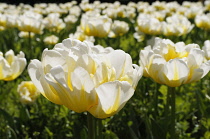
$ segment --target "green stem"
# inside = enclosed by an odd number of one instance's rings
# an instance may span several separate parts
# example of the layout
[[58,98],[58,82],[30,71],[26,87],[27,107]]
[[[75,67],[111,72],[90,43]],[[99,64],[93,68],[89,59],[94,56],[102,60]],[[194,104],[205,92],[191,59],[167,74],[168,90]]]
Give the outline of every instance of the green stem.
[[95,137],[96,134],[95,125],[96,121],[95,123],[95,118],[89,113],[87,113],[87,117],[88,131],[88,139],[96,139],[96,135]]
[[165,108],[165,117],[168,117],[170,105],[170,87],[168,87],[167,94],[167,96]]
[[102,127],[102,120],[100,119],[98,119],[93,116],[89,113],[87,115],[88,133],[88,139],[100,139],[104,138],[102,136],[103,125]]
[[102,126],[102,120],[101,119],[97,119],[96,123],[97,129],[97,139],[102,139],[103,138],[102,135],[102,129],[103,131]]
[[33,59],[34,51],[34,49],[32,45],[31,44],[31,32],[29,32],[29,38],[28,36],[29,40],[28,39],[29,43],[29,48],[31,49],[30,52],[31,50],[31,54],[29,58],[29,59]]
[[154,103],[155,113],[154,118],[157,119],[158,115],[158,96],[157,83],[155,83],[154,96]]
[[176,118],[175,113],[176,115],[176,110],[175,95],[175,87],[170,87],[171,99],[171,131],[170,136],[171,134],[171,139],[176,139],[176,132],[175,129],[176,131],[175,127],[176,123]]

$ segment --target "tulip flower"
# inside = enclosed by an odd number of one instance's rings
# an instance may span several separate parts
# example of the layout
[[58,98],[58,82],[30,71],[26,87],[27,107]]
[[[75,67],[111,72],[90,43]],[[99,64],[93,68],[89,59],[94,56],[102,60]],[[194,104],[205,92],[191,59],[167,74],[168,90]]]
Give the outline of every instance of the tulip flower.
[[118,36],[121,36],[128,32],[129,28],[128,23],[127,23],[123,21],[115,20],[113,24],[112,25],[111,32],[110,30],[109,37],[114,38]]
[[0,52],[0,80],[9,81],[14,80],[16,78],[22,73],[26,66],[26,61],[24,53],[21,51],[16,57],[14,54],[13,50],[9,50],[9,51],[5,53],[5,57],[4,59],[3,54],[4,53]]
[[28,67],[29,74],[34,84],[45,97],[54,103],[63,105],[72,110],[79,113],[87,111],[97,118],[104,118],[109,117],[121,110],[126,103],[132,96],[134,93],[135,88],[142,74],[142,68],[133,64],[130,55],[121,50],[114,50],[111,48],[105,48],[98,46],[94,46],[93,43],[85,41],[83,42],[69,38],[60,43],[55,45],[55,47],[51,50],[46,49],[43,51],[41,61],[36,59],[31,61]]
[[20,31],[29,32],[35,33],[38,34],[42,34],[44,27],[43,23],[41,19],[37,19],[33,17],[25,15],[19,17],[17,22],[18,24],[18,28]]
[[142,32],[146,34],[153,35],[158,35],[162,33],[161,30],[161,23],[157,18],[150,16],[152,15],[146,14],[140,14],[137,19],[137,22],[138,26],[134,29],[138,32]]
[[210,61],[206,61],[205,58],[204,51],[200,49],[199,45],[195,44],[191,44],[185,45],[182,41],[175,44],[169,39],[164,39],[156,38],[152,46],[148,46],[143,50],[140,51],[140,58],[139,62],[142,67],[143,65],[144,71],[144,76],[152,78],[155,82],[169,86],[168,88],[167,101],[171,103],[165,106],[166,113],[170,113],[170,121],[171,126],[170,135],[172,138],[176,136],[176,131],[175,127],[176,123],[176,106],[175,87],[185,84],[197,81],[204,77],[208,73],[210,69]]
[[94,36],[89,36],[84,33],[80,26],[78,26],[75,33],[73,33],[69,34],[69,38],[78,39],[76,40],[85,41],[90,41],[94,43],[95,41],[95,40]]
[[110,32],[111,28],[112,20],[109,18],[105,16],[89,16],[84,14],[81,19],[81,27],[85,34],[89,36],[102,37],[107,37],[109,32]]
[[35,101],[40,94],[36,87],[35,86],[32,81],[23,81],[18,85],[18,89],[17,90],[20,95],[20,99],[21,103],[26,104],[30,104],[34,102],[35,102]]
[[206,40],[204,43],[204,47],[203,45],[202,50],[203,50],[205,54],[205,58],[208,60],[210,60],[210,40]]
[[207,30],[210,30],[210,13],[206,14],[201,14],[196,16],[195,19],[195,23],[197,27]]
[[156,82],[162,84],[164,84],[171,87],[176,87],[185,84],[197,81],[204,77],[209,71],[210,69],[210,61],[205,61],[204,52],[197,44],[190,44],[186,45],[182,42],[179,42],[175,44],[170,40],[168,39],[164,39],[156,38],[153,46],[148,46],[143,50],[140,51],[140,59],[139,61],[140,65],[144,67],[144,76],[150,77]]
[[54,45],[58,42],[59,38],[58,37],[54,35],[50,35],[50,36],[45,37],[44,42],[45,44]]

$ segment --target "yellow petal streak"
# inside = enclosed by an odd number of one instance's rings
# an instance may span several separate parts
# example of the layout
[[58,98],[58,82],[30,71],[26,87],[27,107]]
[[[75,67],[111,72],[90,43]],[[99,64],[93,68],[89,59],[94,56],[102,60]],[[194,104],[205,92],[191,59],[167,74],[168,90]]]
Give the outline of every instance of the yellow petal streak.
[[116,98],[114,103],[110,108],[105,111],[106,114],[111,114],[117,111],[119,107],[120,99],[120,89],[118,86],[118,90]]
[[189,53],[185,51],[183,52],[177,52],[175,49],[175,47],[169,46],[168,49],[168,53],[164,55],[165,60],[168,61],[171,59],[179,58],[183,58],[188,56]]

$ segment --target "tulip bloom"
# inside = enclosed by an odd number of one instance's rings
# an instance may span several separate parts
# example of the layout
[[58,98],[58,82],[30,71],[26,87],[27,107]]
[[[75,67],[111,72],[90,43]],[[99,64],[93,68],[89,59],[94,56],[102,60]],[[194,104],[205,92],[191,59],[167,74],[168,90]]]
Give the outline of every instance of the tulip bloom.
[[134,93],[135,88],[142,75],[142,68],[133,64],[130,55],[120,50],[114,50],[111,48],[104,48],[100,46],[94,46],[93,43],[86,41],[82,42],[78,40],[67,38],[61,43],[57,44],[52,50],[45,49],[43,52],[41,61],[37,60],[32,60],[28,67],[29,74],[33,82],[42,94],[48,99],[54,103],[63,105],[72,110],[79,113],[87,111],[97,118],[105,118],[113,115],[123,108],[126,103]]
[[38,34],[42,34],[44,27],[43,23],[41,19],[36,19],[36,18],[24,15],[19,17],[17,22],[18,24],[18,29],[21,31],[28,32],[32,32]]
[[14,54],[13,50],[9,50],[9,51],[5,53],[5,57],[4,59],[3,54],[4,53],[0,52],[0,80],[9,81],[13,80],[19,76],[23,71],[26,66],[26,61],[24,53],[21,51],[16,57]]
[[121,36],[127,33],[129,29],[129,27],[128,23],[127,23],[123,21],[115,20],[113,24],[112,25],[111,32],[110,30],[109,36],[110,38],[114,38],[118,36]]
[[105,16],[93,16],[83,15],[81,19],[81,27],[85,34],[89,36],[102,37],[107,37],[109,32],[110,32],[111,28],[112,20],[109,18]]
[[206,40],[204,43],[204,47],[203,45],[202,50],[203,50],[205,54],[205,58],[208,60],[210,60],[210,40]]
[[210,30],[210,13],[206,14],[201,14],[196,16],[195,21],[196,26],[203,29],[208,30]]
[[35,102],[35,101],[40,94],[36,87],[35,86],[32,81],[23,81],[18,85],[18,89],[17,90],[20,95],[20,99],[21,103],[26,104],[30,104],[34,102]]
[[59,38],[58,37],[54,35],[50,35],[50,36],[45,37],[44,42],[45,44],[54,45],[58,42]]
[[171,87],[176,87],[185,84],[197,81],[204,77],[209,71],[210,69],[210,61],[206,61],[204,55],[204,51],[200,49],[198,45],[196,44],[192,44],[186,45],[182,42],[179,42],[175,44],[171,41],[168,39],[164,39],[156,38],[153,46],[148,46],[143,50],[140,51],[140,59],[139,61],[140,65],[144,67],[144,76],[149,77],[150,77],[156,82],[162,84],[164,84]]

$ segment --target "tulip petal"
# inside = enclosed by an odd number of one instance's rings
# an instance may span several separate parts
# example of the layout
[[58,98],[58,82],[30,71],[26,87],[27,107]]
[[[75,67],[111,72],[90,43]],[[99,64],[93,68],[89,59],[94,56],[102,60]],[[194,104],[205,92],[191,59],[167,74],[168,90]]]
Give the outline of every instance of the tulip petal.
[[57,65],[61,65],[65,67],[65,62],[66,62],[62,55],[56,51],[54,50],[49,50],[45,49],[43,52],[42,57],[42,63],[44,68],[45,66],[44,71],[45,73],[49,73],[51,68],[57,66]]
[[32,81],[40,92],[48,99],[52,102],[58,104],[62,104],[62,103],[59,98],[57,94],[55,94],[46,81],[44,77],[44,73],[42,68],[41,66],[41,62],[37,60],[32,60],[28,67],[28,72],[30,77]]
[[84,89],[87,93],[91,93],[89,92],[94,88],[94,84],[91,78],[89,73],[83,68],[81,67],[77,67],[74,71],[73,73],[72,71],[71,78],[72,82],[72,86],[79,90]]
[[[98,109],[102,109],[105,115],[104,114],[105,118],[108,114],[109,116],[114,114],[123,108],[123,107],[127,101],[131,98],[134,93],[134,89],[132,87],[129,83],[125,81],[122,82],[116,81],[112,82],[108,82],[101,85],[97,88],[96,89],[97,95],[98,93],[99,104],[101,104],[97,107],[101,107]],[[99,115],[95,117],[103,117],[103,115],[100,116],[100,113],[95,113]]]
[[163,73],[164,73],[167,80],[165,83],[167,85],[173,87],[180,86],[187,78],[189,73],[189,69],[184,61],[180,59],[171,59],[173,60],[169,60],[164,66],[164,70]]
[[[107,57],[108,57],[110,61],[112,66],[115,68],[116,74],[116,78],[118,79],[120,75],[124,72],[125,68],[126,57],[127,59],[125,52],[124,52],[121,50],[116,50],[112,52],[107,55]],[[130,67],[132,67],[131,65]]]

